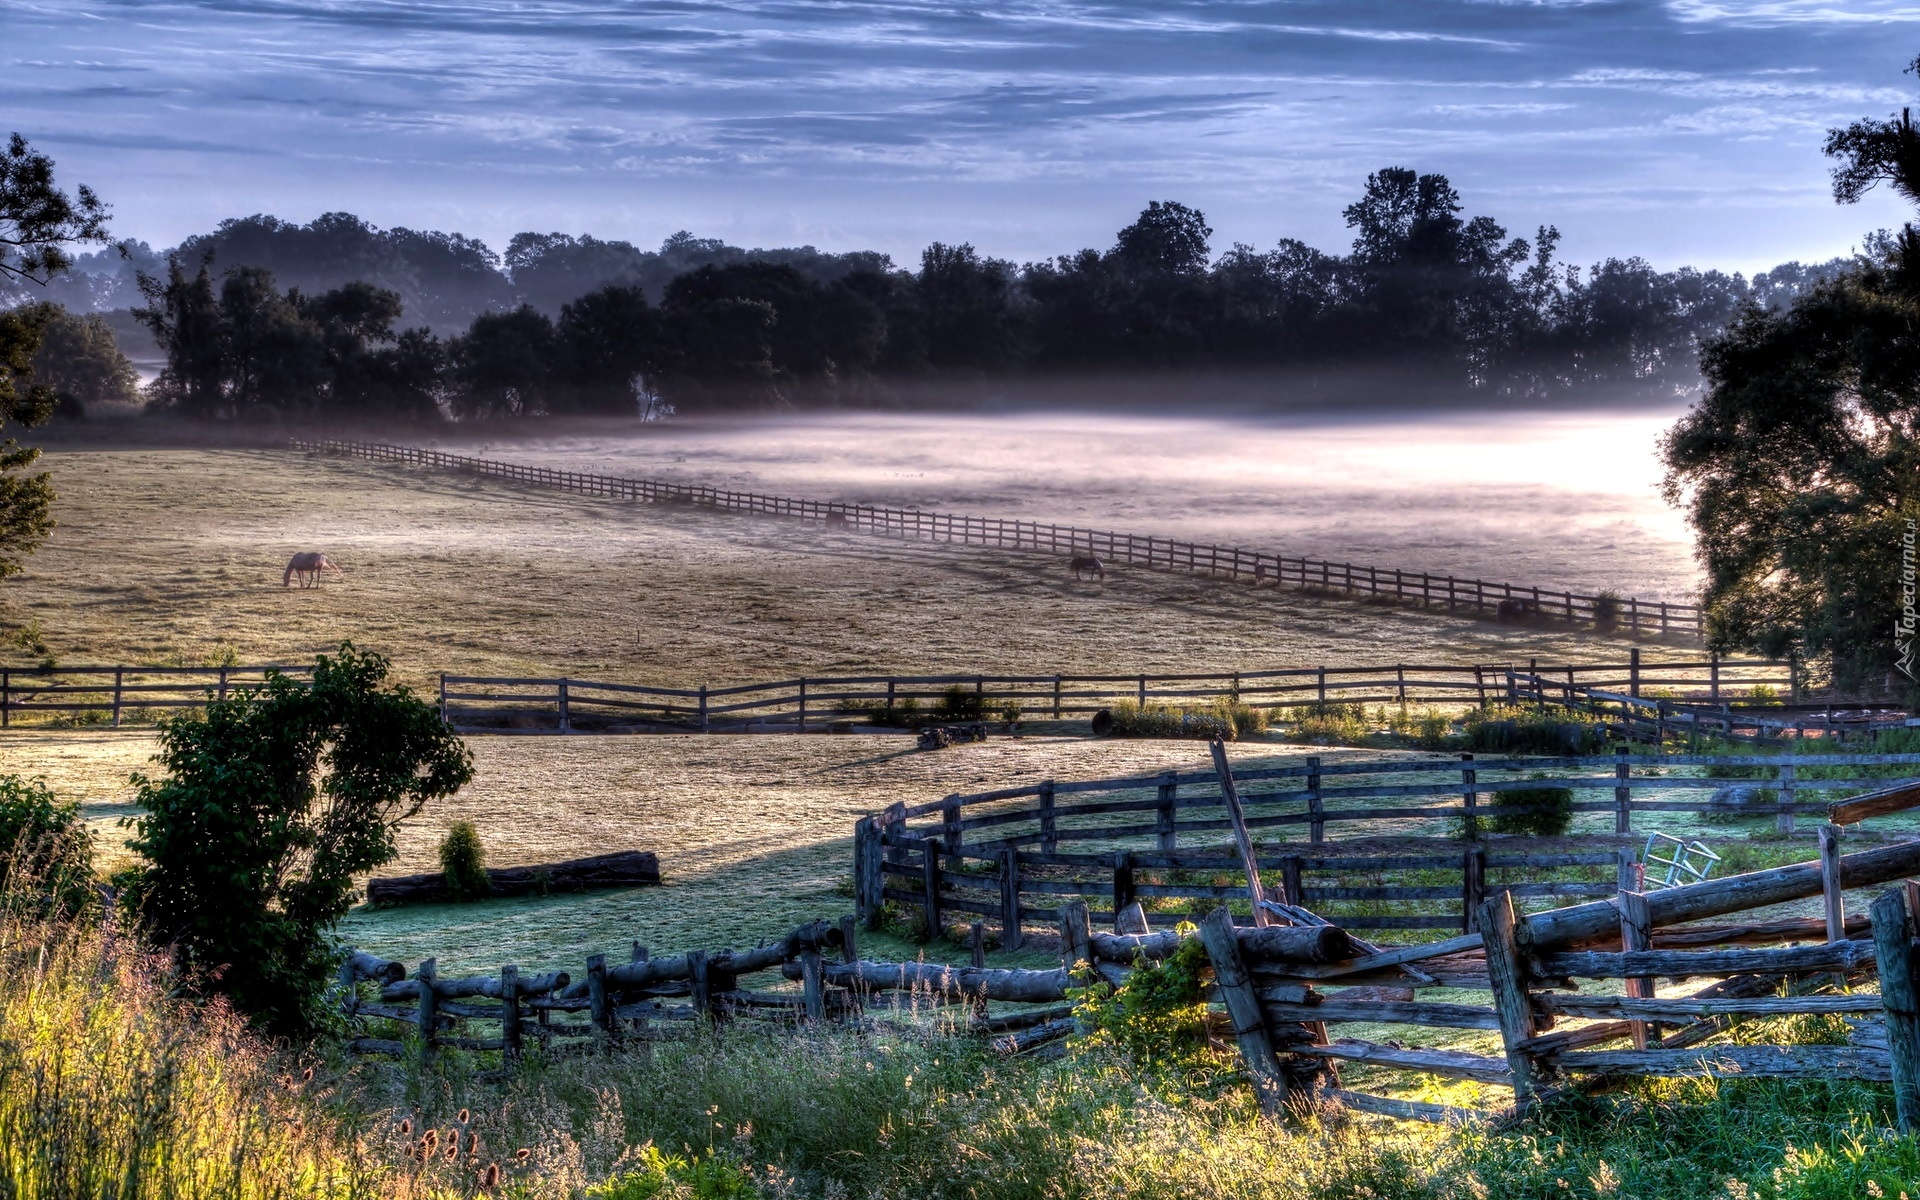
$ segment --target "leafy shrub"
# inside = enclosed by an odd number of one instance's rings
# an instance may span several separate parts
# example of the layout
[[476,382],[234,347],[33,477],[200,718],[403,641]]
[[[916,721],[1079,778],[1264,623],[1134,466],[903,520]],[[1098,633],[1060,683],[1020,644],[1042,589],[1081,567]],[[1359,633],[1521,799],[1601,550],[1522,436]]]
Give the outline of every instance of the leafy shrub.
[[1473,711],[1464,721],[1465,747],[1470,750],[1500,753],[1553,755],[1590,754],[1604,750],[1608,743],[1606,726],[1594,718],[1571,712],[1552,713],[1530,709],[1501,707]]
[[1132,701],[1119,701],[1109,710],[1112,718],[1111,732],[1114,736],[1136,738],[1184,738],[1232,740],[1266,731],[1267,713],[1233,700],[1223,699],[1206,706],[1174,706],[1150,702],[1144,706]]
[[1593,611],[1596,630],[1601,632],[1612,631],[1618,627],[1622,608],[1622,598],[1618,593],[1611,590],[1602,590],[1596,598]]
[[876,726],[892,728],[917,728],[929,721],[929,715],[921,710],[918,698],[909,697],[899,701],[891,708],[881,701],[873,700],[849,700],[840,702],[836,709],[839,713],[864,717],[867,722]]
[[1735,692],[1733,698],[1736,703],[1752,706],[1779,706],[1783,703],[1778,689],[1766,684],[1755,684],[1741,692]]
[[471,821],[458,821],[453,824],[439,846],[438,855],[447,891],[454,900],[462,902],[486,897],[492,893],[491,879],[485,868],[485,851],[476,828]]
[[1102,980],[1071,993],[1076,1002],[1075,1015],[1084,1030],[1079,1036],[1084,1045],[1112,1045],[1142,1064],[1190,1065],[1191,1058],[1207,1048],[1208,1016],[1202,972],[1209,969],[1209,958],[1191,923],[1178,926],[1183,939],[1173,954],[1157,964],[1140,959],[1124,984],[1118,988]]
[[1292,720],[1291,734],[1296,739],[1320,742],[1334,742],[1356,744],[1366,740],[1369,734],[1366,706],[1356,703],[1329,703],[1316,705],[1306,710]]
[[93,874],[91,837],[80,815],[77,803],[59,804],[42,779],[25,780],[16,775],[0,775],[0,893],[12,899],[51,899],[61,908],[72,913],[91,903]]
[[761,1192],[746,1169],[728,1158],[712,1154],[684,1156],[666,1154],[650,1143],[639,1151],[639,1166],[586,1190],[589,1200],[757,1200]]
[[133,819],[130,846],[145,862],[123,875],[128,910],[141,915],[156,946],[176,946],[195,987],[220,992],[269,1033],[298,1035],[321,1023],[333,952],[326,933],[350,906],[356,877],[396,857],[393,829],[432,800],[450,795],[471,778],[471,755],[434,708],[403,687],[387,686],[388,660],[344,643],[337,656],[319,656],[309,682],[272,672],[263,685],[208,702],[203,715],[188,713],[164,721],[159,735],[165,778],[133,777],[143,815]]
[[956,684],[945,689],[933,712],[934,719],[941,721],[966,722],[982,721],[986,715],[985,699],[982,693],[960,684]]
[[[1489,818],[1489,828],[1496,833],[1546,837],[1563,835],[1572,822],[1574,797],[1571,788],[1545,786],[1493,793],[1493,798],[1499,806],[1523,807],[1527,811],[1497,814]],[[1536,773],[1532,778],[1538,780],[1547,777]]]

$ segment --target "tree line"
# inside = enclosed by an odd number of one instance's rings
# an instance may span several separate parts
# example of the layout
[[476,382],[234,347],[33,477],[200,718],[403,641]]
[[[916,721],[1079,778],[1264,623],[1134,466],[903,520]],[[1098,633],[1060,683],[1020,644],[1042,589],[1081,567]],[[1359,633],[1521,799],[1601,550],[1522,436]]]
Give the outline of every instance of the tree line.
[[[1269,251],[1238,243],[1217,253],[1204,214],[1179,202],[1153,202],[1106,247],[1018,265],[963,244],[933,243],[911,271],[876,253],[825,254],[810,248],[753,252],[678,233],[655,252],[584,236],[518,234],[503,259],[460,235],[379,229],[341,213],[301,226],[261,216],[227,223],[158,261],[130,250],[140,318],[161,346],[166,366],[148,394],[157,405],[198,416],[382,417],[417,420],[632,413],[649,405],[715,409],[817,404],[891,405],[1047,380],[1179,372],[1234,379],[1259,400],[1331,399],[1369,391],[1413,398],[1545,401],[1584,392],[1645,397],[1681,395],[1697,384],[1697,350],[1749,303],[1775,309],[1845,264],[1786,265],[1752,279],[1716,271],[1658,271],[1642,260],[1610,258],[1583,270],[1556,259],[1560,233],[1549,225],[1522,239],[1486,216],[1471,216],[1447,178],[1396,167],[1374,173],[1344,215],[1354,238],[1347,254],[1329,254],[1288,238]],[[124,299],[124,279],[86,274],[81,299]]]

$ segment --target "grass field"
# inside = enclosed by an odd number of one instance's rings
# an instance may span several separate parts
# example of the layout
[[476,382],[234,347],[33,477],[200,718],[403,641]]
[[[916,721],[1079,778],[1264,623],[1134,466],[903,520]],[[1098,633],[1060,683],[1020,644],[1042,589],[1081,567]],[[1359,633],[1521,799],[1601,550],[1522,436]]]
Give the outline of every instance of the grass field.
[[[881,540],[769,519],[607,501],[269,451],[158,449],[57,449],[44,456],[60,493],[54,537],[0,593],[0,618],[16,631],[33,620],[53,657],[65,664],[302,660],[347,638],[391,655],[402,678],[426,687],[437,673],[531,673],[681,685],[853,672],[1137,672],[1396,662],[1621,661],[1627,642],[1583,632],[1505,627],[1443,613],[1375,606],[1120,567],[1104,582],[1077,583],[1052,556]],[[285,560],[299,549],[327,552],[347,573],[314,591],[280,586]],[[17,645],[3,654],[21,666],[41,657]]]

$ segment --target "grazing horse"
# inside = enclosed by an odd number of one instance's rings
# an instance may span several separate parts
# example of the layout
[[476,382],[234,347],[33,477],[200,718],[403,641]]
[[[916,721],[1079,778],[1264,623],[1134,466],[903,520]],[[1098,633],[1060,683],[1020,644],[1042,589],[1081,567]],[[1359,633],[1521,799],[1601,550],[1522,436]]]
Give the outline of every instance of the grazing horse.
[[1070,568],[1077,579],[1083,579],[1088,573],[1096,576],[1104,583],[1104,567],[1101,561],[1090,553],[1073,555],[1070,561]]
[[283,575],[283,586],[289,586],[296,575],[300,577],[302,587],[318,586],[322,572],[331,571],[337,574],[343,574],[340,568],[328,560],[324,554],[313,552],[301,552],[292,556]]

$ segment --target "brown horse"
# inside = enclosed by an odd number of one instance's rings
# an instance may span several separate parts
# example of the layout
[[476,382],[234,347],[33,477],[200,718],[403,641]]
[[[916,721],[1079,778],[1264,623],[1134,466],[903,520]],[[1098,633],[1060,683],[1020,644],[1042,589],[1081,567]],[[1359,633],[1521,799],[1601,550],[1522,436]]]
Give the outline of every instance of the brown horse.
[[1090,553],[1072,555],[1069,566],[1077,579],[1082,579],[1088,574],[1096,576],[1104,583],[1104,567],[1102,561]]
[[337,574],[343,574],[340,568],[328,560],[324,554],[313,552],[301,552],[292,556],[283,575],[283,586],[289,586],[296,575],[300,577],[302,587],[318,586],[322,572],[331,571]]

